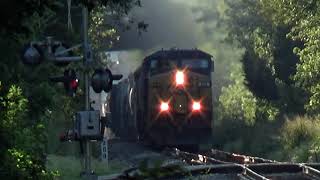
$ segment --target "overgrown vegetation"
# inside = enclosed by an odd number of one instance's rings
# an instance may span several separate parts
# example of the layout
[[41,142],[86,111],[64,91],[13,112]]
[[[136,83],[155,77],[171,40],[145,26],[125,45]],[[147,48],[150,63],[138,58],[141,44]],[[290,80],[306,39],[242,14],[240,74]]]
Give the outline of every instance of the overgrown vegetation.
[[[42,1],[38,0],[22,1],[13,1],[5,0],[0,3],[1,14],[0,37],[0,50],[1,54],[0,69],[0,158],[1,162],[0,169],[0,179],[52,179],[60,174],[57,167],[47,170],[46,164],[48,153],[59,153],[63,154],[74,153],[78,153],[74,147],[66,148],[64,152],[57,152],[58,142],[51,139],[58,139],[57,133],[62,131],[67,125],[71,125],[72,114],[83,106],[81,102],[83,94],[81,88],[74,99],[67,97],[61,88],[56,88],[53,84],[49,84],[48,77],[62,74],[63,68],[47,63],[41,65],[37,67],[26,67],[21,62],[21,57],[20,53],[23,46],[30,41],[43,40],[46,36],[50,35],[54,36],[56,40],[62,40],[70,45],[81,42],[80,33],[81,22],[79,19],[81,12],[81,5],[87,5],[90,9],[92,19],[91,23],[97,26],[91,26],[90,32],[96,35],[91,39],[99,38],[100,42],[95,42],[95,46],[99,47],[114,36],[114,30],[111,29],[111,25],[100,29],[102,25],[99,13],[106,15],[105,10],[119,16],[128,12],[128,10],[134,6],[139,5],[138,1],[133,0],[117,1],[97,1],[93,4],[89,1],[73,1],[73,7],[71,11],[74,18],[73,26],[77,27],[72,30],[67,27],[65,23],[67,19],[67,2],[63,0],[55,1]],[[75,66],[77,70],[81,70],[80,66]],[[103,57],[98,60],[102,62]]]
[[235,66],[230,75],[231,83],[222,89],[222,93],[217,104],[215,128],[216,145],[225,149],[290,161],[318,161],[319,143],[318,121],[319,113],[318,78],[319,72],[320,33],[319,29],[320,5],[319,1],[309,1],[291,0],[287,1],[267,0],[225,0],[226,10],[220,14],[222,27],[227,29],[229,35],[227,41],[245,50],[241,60],[241,67]]
[[299,162],[304,162],[313,161],[319,162],[319,141],[320,136],[319,131],[320,127],[320,123],[319,119],[317,119],[306,117],[302,117],[298,116],[291,121],[287,119],[281,131],[280,141],[284,149],[283,156],[292,161]]

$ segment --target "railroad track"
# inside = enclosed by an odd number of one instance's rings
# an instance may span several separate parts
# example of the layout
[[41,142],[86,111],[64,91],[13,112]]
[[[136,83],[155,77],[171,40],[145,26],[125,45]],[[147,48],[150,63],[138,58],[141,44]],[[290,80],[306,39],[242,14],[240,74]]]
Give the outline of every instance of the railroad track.
[[167,151],[168,154],[185,162],[190,165],[186,167],[188,172],[192,174],[202,174],[205,172],[209,174],[213,173],[218,174],[237,174],[243,179],[255,179],[259,180],[278,179],[320,179],[320,164],[293,163],[279,162],[272,160],[256,157],[249,156],[230,153],[213,149],[209,151],[197,154],[181,151],[177,149]]
[[293,163],[281,162],[255,157],[236,154],[212,149],[213,150],[201,152],[197,154],[178,150],[175,148],[173,149],[167,149],[162,153],[172,159],[172,160],[161,165],[161,167],[153,167],[148,170],[139,168],[132,168],[122,173],[102,178],[100,179],[142,179],[156,177],[159,179],[190,179],[190,177],[202,177],[199,179],[245,179],[249,180],[290,179],[304,180],[315,179],[320,180],[320,164]]
[[163,152],[167,154],[167,155],[183,160],[188,163],[191,164],[197,163],[200,164],[224,164],[228,163],[245,164],[270,163],[278,163],[277,161],[256,157],[231,153],[223,151],[212,149],[208,151],[205,151],[197,153],[193,153],[182,151],[176,148],[173,149],[168,149]]

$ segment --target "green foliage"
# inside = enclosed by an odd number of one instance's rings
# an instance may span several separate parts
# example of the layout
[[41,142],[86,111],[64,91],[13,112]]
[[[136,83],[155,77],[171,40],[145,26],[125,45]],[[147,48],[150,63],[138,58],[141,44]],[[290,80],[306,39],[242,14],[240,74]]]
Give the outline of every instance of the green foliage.
[[6,117],[1,120],[1,127],[6,129],[10,131],[14,131],[14,128],[21,125],[23,123],[23,119],[25,115],[26,111],[27,103],[27,99],[25,99],[22,95],[22,89],[14,85],[12,86],[11,86],[8,93],[3,97],[1,97],[1,104],[2,108],[0,109],[4,110],[1,113],[2,117]]
[[320,89],[320,84],[316,84],[310,88],[310,92],[312,95],[310,97],[309,102],[305,105],[306,109],[310,112],[313,112],[318,114],[320,111],[320,93],[319,95]]
[[249,125],[244,121],[237,119],[231,119],[223,118],[219,123],[215,123],[213,131],[213,143],[216,148],[225,150],[229,152],[236,152],[242,154],[247,154],[254,155],[262,157],[266,157],[272,152],[278,149],[279,145],[277,138],[278,129],[280,125],[277,121],[262,121],[260,120],[255,122],[254,125]]
[[242,120],[246,122],[247,124],[252,125],[253,125],[256,118],[257,105],[257,101],[253,94],[248,90],[244,84],[244,77],[241,73],[241,66],[237,65],[234,69],[233,67],[234,71],[231,74],[230,80],[231,79],[235,82],[227,87],[222,88],[222,93],[219,99],[219,101],[221,105],[222,112],[218,113],[221,115],[220,118],[225,118]]
[[267,120],[272,121],[277,120],[279,119],[280,111],[276,105],[265,100],[262,100],[260,99],[257,106],[259,107],[257,113],[258,120],[263,120],[261,121]]
[[245,81],[243,73],[240,65],[235,65],[232,72],[230,76],[232,83],[228,86],[222,88],[222,93],[219,99],[220,107],[219,118],[220,120],[227,119],[232,119],[244,121],[248,125],[253,126],[256,121],[262,121],[269,120],[271,121],[276,120],[280,112],[276,105],[263,99],[255,97],[245,85]]
[[135,178],[140,179],[145,179],[152,178],[157,179],[167,177],[169,177],[178,173],[181,174],[186,174],[186,172],[182,165],[178,164],[165,165],[165,161],[163,160],[155,160],[150,162],[149,160],[145,160],[140,163],[138,168],[139,172],[139,174],[137,174]]
[[[313,1],[303,1],[291,0],[287,1],[269,0],[258,1],[254,0],[224,0],[226,7],[221,12],[222,22],[229,34],[227,40],[245,49],[242,58],[242,68],[237,65],[232,67],[229,79],[231,84],[223,88],[219,101],[219,106],[215,110],[217,119],[215,137],[218,146],[229,150],[238,150],[243,152],[262,153],[283,151],[293,153],[295,157],[286,157],[293,160],[307,160],[314,157],[315,152],[319,152],[317,135],[314,134],[314,127],[303,121],[304,128],[310,135],[303,136],[294,125],[285,125],[284,131],[289,134],[280,134],[279,129],[283,123],[283,117],[289,114],[294,116],[307,112],[314,115],[319,113],[320,101],[318,80],[319,40],[319,2]],[[290,139],[291,133],[306,138],[305,142],[295,137],[296,141],[300,143],[292,145],[286,138]],[[279,135],[284,148],[280,150],[278,139]],[[260,142],[273,142],[265,145]],[[275,153],[279,157],[283,153]],[[287,129],[295,129],[290,131]]]
[[103,6],[98,6],[93,9],[90,14],[90,26],[88,31],[94,53],[94,57],[96,66],[99,67],[109,65],[110,62],[108,60],[110,59],[105,52],[107,48],[108,49],[111,48],[115,42],[119,40],[119,36],[117,35],[117,31],[114,25],[110,24],[110,16],[107,7]]
[[282,132],[281,139],[286,149],[291,149],[295,147],[300,145],[301,143],[312,140],[315,136],[317,134],[316,129],[317,131],[316,123],[314,122],[310,119],[308,118],[298,117],[292,121],[287,120],[287,121],[284,126]]
[[302,47],[297,45],[293,52],[299,56],[300,60],[297,66],[297,71],[294,77],[297,85],[309,93],[309,96],[305,107],[308,112],[312,114],[317,114],[320,112],[317,105],[319,101],[319,97],[317,94],[320,64],[319,62],[320,56],[319,52],[320,50],[320,43],[319,39],[320,37],[319,22],[320,12],[319,14],[320,6],[319,1],[314,0],[310,1],[304,0],[301,1],[293,0],[284,1],[268,0],[261,1],[262,8],[268,11],[272,10],[274,12],[269,15],[273,21],[273,23],[277,25],[281,24],[290,27],[287,37],[294,41],[303,43]]
[[8,164],[10,170],[9,172],[10,174],[6,177],[9,177],[13,179],[37,179],[46,180],[52,179],[60,174],[56,171],[46,171],[44,166],[36,159],[34,155],[32,156],[28,154],[23,151],[15,149],[8,149],[7,154],[8,158],[6,164]]
[[[319,114],[320,101],[319,90],[319,39],[319,1],[303,1],[291,0],[287,1],[269,0],[256,1],[244,0],[237,1],[226,1],[229,6],[227,10],[228,17],[226,21],[230,30],[230,34],[233,40],[240,42],[240,45],[246,48],[243,60],[244,69],[247,85],[257,100],[256,123],[260,119],[278,119],[280,124],[274,128],[279,128],[281,121],[280,116],[287,114],[304,114],[305,110],[310,114],[314,115]],[[281,131],[280,140],[283,149],[276,150],[275,152],[284,151],[277,155],[282,160],[289,159],[292,161],[318,161],[319,149],[319,122],[313,118],[299,117],[292,120],[287,121]],[[246,138],[240,138],[234,141],[233,145],[245,143]],[[274,136],[280,132],[273,132]],[[258,123],[253,126],[258,128]]]
[[22,91],[19,87],[12,85],[6,94],[1,86],[0,106],[1,107],[0,120],[0,137],[1,141],[0,150],[0,158],[5,162],[0,165],[1,172],[0,177],[5,177],[8,179],[52,179],[57,173],[46,171],[43,163],[44,161],[44,148],[45,138],[40,138],[44,136],[43,129],[44,131],[43,124],[39,123],[30,127],[26,118],[28,105],[28,101],[22,96]]
[[[304,101],[298,100],[296,96],[299,90],[295,85],[293,78],[296,72],[296,64],[298,61],[298,56],[293,53],[293,48],[302,46],[299,41],[295,42],[287,38],[287,35],[290,31],[290,25],[282,23],[276,23],[274,17],[270,15],[275,11],[273,8],[267,8],[265,4],[267,4],[266,1],[245,0],[231,1],[227,0],[225,1],[228,6],[224,20],[229,30],[230,39],[240,43],[238,44],[246,49],[245,53],[242,59],[246,84],[253,95],[267,101],[275,106],[283,113],[296,113],[303,112],[303,105]],[[297,93],[288,94],[283,93],[289,91]]]
[[106,7],[98,7],[94,9],[93,10],[90,15],[91,19],[91,23],[89,31],[89,35],[95,51],[101,51],[111,47],[113,43],[114,40],[118,40],[120,36],[116,36],[116,29],[109,24],[107,20],[108,16]]
[[[6,1],[0,3],[0,8],[2,13],[0,27],[0,49],[1,55],[0,70],[0,159],[2,163],[0,166],[0,179],[52,179],[59,174],[54,171],[46,171],[46,152],[50,151],[54,151],[51,146],[47,147],[48,139],[58,139],[57,132],[71,125],[72,114],[81,107],[80,100],[83,93],[80,89],[75,99],[66,96],[61,87],[55,88],[54,84],[49,84],[48,77],[62,74],[63,69],[54,66],[48,63],[44,63],[37,67],[27,67],[21,64],[20,52],[24,44],[31,41],[41,40],[48,35],[53,35],[58,40],[66,40],[69,45],[75,42],[79,43],[81,39],[79,35],[80,31],[68,32],[64,22],[66,5],[64,0],[54,1],[41,1],[37,0],[19,1]],[[127,11],[135,5],[139,5],[138,1],[130,1],[124,0],[118,1],[108,0],[94,4],[100,11],[91,11],[96,26],[92,26],[93,32],[96,36],[96,40],[106,40],[99,42],[93,41],[95,47],[101,47],[109,41],[114,34],[112,27],[105,30],[105,26],[101,26],[99,18],[105,18],[107,11],[117,14],[127,13]],[[82,1],[85,4],[93,1]],[[77,5],[81,1],[74,1]],[[75,20],[76,24],[80,26],[79,22]],[[72,13],[77,13],[73,8]]]
[[318,161],[319,153],[319,142],[320,136],[319,132],[320,128],[320,124],[319,120],[307,117],[302,117],[298,116],[290,120],[288,118],[281,131],[280,141],[283,147],[284,151],[283,155],[287,156],[288,159],[295,162]]
[[[0,91],[0,138],[1,142],[0,149],[0,158],[3,163],[0,166],[0,179],[52,179],[57,175],[55,172],[47,171],[45,165],[46,157],[45,153],[47,140],[46,125],[46,114],[50,109],[54,109],[55,101],[60,99],[54,99],[56,93],[52,86],[48,84],[48,77],[53,72],[57,72],[57,69],[52,66],[46,64],[36,68],[24,67],[21,62],[20,54],[23,44],[30,40],[38,40],[44,33],[44,29],[49,25],[54,22],[55,10],[60,2],[47,1],[39,3],[37,0],[31,1],[10,1],[11,7],[1,6],[2,12],[14,13],[15,16],[10,15],[7,19],[9,24],[1,26],[0,39],[1,56],[0,69],[0,81],[2,81]],[[10,23],[14,24],[16,28],[10,29],[13,27]],[[21,12],[15,13],[16,9]]]

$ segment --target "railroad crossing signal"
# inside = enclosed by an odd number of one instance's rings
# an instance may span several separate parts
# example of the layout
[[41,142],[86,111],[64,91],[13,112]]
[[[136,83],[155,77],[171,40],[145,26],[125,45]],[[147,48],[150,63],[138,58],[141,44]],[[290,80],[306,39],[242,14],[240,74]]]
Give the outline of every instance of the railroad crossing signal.
[[76,93],[77,89],[79,85],[79,81],[76,74],[75,70],[71,69],[68,69],[64,71],[64,75],[60,77],[52,77],[49,79],[53,82],[62,82],[66,91],[69,96],[74,96]]
[[32,66],[33,65],[39,65],[44,59],[43,53],[39,46],[35,44],[29,44],[31,45],[27,45],[23,48],[22,59],[22,60],[24,64]]
[[61,134],[60,135],[60,141],[74,141],[89,140],[87,139],[94,140],[102,140],[103,136],[102,131],[105,127],[101,124],[100,113],[99,111],[78,111],[75,116],[75,122],[73,128],[68,130]]
[[[83,6],[82,11],[83,39],[83,43],[74,46],[69,48],[58,41],[53,41],[52,37],[48,37],[45,41],[32,42],[25,46],[22,53],[22,60],[25,65],[35,66],[40,64],[46,60],[53,62],[54,64],[63,66],[69,64],[67,63],[83,60],[84,64],[84,69],[83,73],[84,77],[85,106],[85,111],[78,112],[78,122],[81,122],[80,126],[82,131],[82,135],[84,137],[81,144],[86,148],[84,159],[85,160],[84,167],[85,176],[90,180],[92,175],[90,157],[90,142],[88,138],[97,137],[97,122],[101,120],[96,118],[95,113],[90,113],[89,80],[89,73],[91,69],[91,66],[87,66],[93,61],[92,56],[92,51],[88,39],[88,17],[89,15],[87,6]],[[117,75],[113,76],[109,70],[97,72],[93,77],[93,82],[95,89],[101,92],[102,90],[109,91],[111,90],[112,82],[114,80],[120,80],[123,75]],[[66,90],[69,95],[74,95],[78,86],[78,80],[76,76],[76,72],[73,70],[66,70],[63,77],[52,77],[50,81],[57,82],[63,82]],[[83,56],[71,56],[70,52],[79,47],[83,47]],[[62,138],[67,140],[71,137],[77,139],[82,137],[80,136],[74,136],[76,131],[68,131],[67,136],[63,136]],[[83,126],[87,127],[84,132]],[[88,121],[88,123],[84,123]]]
[[44,41],[40,41],[32,42],[28,44],[23,48],[22,55],[22,62],[26,65],[33,66],[41,64],[45,59],[51,61],[55,64],[59,66],[63,66],[67,65],[71,62],[79,61],[83,59],[82,57],[78,56],[72,56],[72,50],[73,50],[82,46],[81,44],[68,48],[68,46],[63,43],[59,41],[54,41],[53,42],[52,37],[46,37],[48,38]]
[[[69,47],[65,44],[63,43],[59,43],[61,44],[55,45],[52,47],[52,52],[53,52],[55,57],[68,57],[72,56],[72,52],[67,50]],[[55,65],[60,66],[66,66],[71,62],[67,61],[61,61],[59,58],[54,61],[54,63]]]
[[87,139],[96,140],[101,139],[102,136],[101,131],[100,114],[100,112],[98,111],[78,111],[76,114],[76,119],[75,128],[77,131],[81,139]]
[[112,86],[113,79],[114,80],[120,80],[122,77],[122,75],[112,75],[111,71],[108,69],[96,69],[93,75],[92,76],[91,81],[91,85],[93,89],[96,93],[101,93],[103,89],[103,91],[108,92],[111,90]]

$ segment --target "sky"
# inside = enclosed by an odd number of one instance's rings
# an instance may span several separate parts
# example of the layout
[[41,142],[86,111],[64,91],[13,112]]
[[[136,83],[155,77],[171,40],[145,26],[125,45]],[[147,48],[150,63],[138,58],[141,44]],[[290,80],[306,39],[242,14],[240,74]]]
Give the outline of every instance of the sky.
[[115,45],[114,49],[119,50],[137,49],[146,50],[167,49],[175,47],[180,48],[197,48],[203,43],[204,35],[203,25],[196,20],[199,18],[200,13],[195,13],[194,9],[203,5],[198,2],[209,2],[206,0],[198,1],[200,0],[142,0],[142,7],[135,8],[130,12],[129,16],[134,18],[137,21],[142,21],[148,24],[147,32],[143,32],[139,35],[137,28],[133,27],[128,31],[120,31],[120,41]]
[[[126,74],[138,67],[144,57],[158,50],[164,49],[177,48],[183,49],[184,48],[189,49],[196,48],[204,50],[209,53],[214,54],[216,49],[212,45],[218,44],[218,40],[214,40],[216,33],[212,33],[214,30],[210,24],[214,23],[217,17],[212,17],[203,21],[205,16],[204,15],[206,9],[210,9],[210,14],[215,11],[209,7],[212,7],[216,1],[223,1],[221,0],[145,0],[141,0],[142,7],[136,7],[130,12],[128,16],[138,22],[142,21],[147,24],[148,24],[147,31],[139,34],[137,27],[132,25],[130,30],[119,30],[120,40],[114,44],[113,51],[126,51],[127,55],[121,57],[119,65],[115,69],[117,72]],[[130,24],[127,17],[123,17],[123,24]]]

